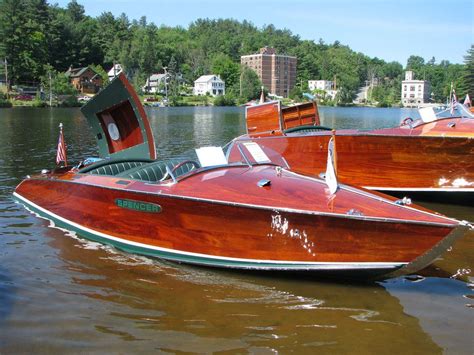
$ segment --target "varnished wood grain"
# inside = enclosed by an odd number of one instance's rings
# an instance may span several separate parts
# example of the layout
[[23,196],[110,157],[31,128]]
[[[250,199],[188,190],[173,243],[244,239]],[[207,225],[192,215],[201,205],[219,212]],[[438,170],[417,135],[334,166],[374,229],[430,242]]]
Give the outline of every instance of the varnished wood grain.
[[246,107],[246,111],[247,133],[253,133],[266,132],[279,131],[281,130],[280,113],[280,103],[276,101],[260,104],[262,105],[252,106]]
[[287,129],[304,125],[320,125],[319,112],[315,101],[305,103],[289,107],[285,107],[281,109],[281,113],[283,125],[283,129]]
[[[336,130],[337,139],[338,179],[347,184],[388,189],[442,189],[450,188],[455,189],[461,187],[474,189],[474,120],[448,119],[439,122],[421,126],[413,130],[398,128],[362,132],[354,130]],[[311,134],[274,135],[242,136],[236,141],[251,140],[257,142],[274,161],[280,160],[278,155],[282,155],[293,170],[310,175],[317,176],[326,170],[327,156],[327,146],[331,132],[315,132]],[[233,146],[229,161],[240,161],[240,155]],[[450,122],[456,122],[455,128],[448,130],[444,127]]]

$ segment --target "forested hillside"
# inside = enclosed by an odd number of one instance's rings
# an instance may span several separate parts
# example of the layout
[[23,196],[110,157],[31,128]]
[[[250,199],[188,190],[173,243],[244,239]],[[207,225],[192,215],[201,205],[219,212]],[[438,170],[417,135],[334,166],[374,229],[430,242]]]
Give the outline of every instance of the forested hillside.
[[189,84],[201,75],[211,73],[219,74],[225,80],[229,93],[236,95],[240,76],[240,56],[256,52],[263,46],[275,47],[278,52],[298,56],[296,91],[306,90],[307,81],[313,79],[337,80],[340,102],[350,102],[359,88],[367,79],[378,78],[380,86],[372,92],[373,100],[395,103],[400,102],[400,86],[404,68],[415,70],[417,78],[431,80],[434,99],[443,101],[449,90],[450,85],[453,81],[460,97],[468,90],[469,85],[472,93],[472,61],[472,47],[470,65],[454,64],[444,61],[437,63],[434,58],[427,61],[420,57],[412,56],[405,65],[366,56],[338,42],[328,44],[321,39],[317,41],[303,40],[287,29],[277,29],[272,24],[259,28],[247,21],[240,22],[232,19],[198,19],[186,28],[161,26],[146,22],[146,17],[136,20],[129,20],[125,14],[116,17],[110,12],[105,12],[96,18],[86,16],[83,6],[73,0],[64,8],[49,4],[46,0],[0,0],[0,58],[6,58],[9,64],[9,75],[12,83],[40,82],[50,71],[57,73],[66,71],[71,65],[75,67],[93,64],[106,70],[110,68],[114,62],[121,63],[137,86],[142,85],[149,74],[162,71],[163,66],[180,73]]

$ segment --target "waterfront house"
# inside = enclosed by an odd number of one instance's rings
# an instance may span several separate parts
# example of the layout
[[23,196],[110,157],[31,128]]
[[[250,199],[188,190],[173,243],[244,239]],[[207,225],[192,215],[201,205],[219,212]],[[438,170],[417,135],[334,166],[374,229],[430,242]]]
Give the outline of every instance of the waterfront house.
[[145,84],[142,88],[142,90],[146,93],[151,93],[156,94],[154,93],[164,92],[166,74],[152,74],[152,75],[148,77]]
[[212,75],[204,75],[200,77],[194,81],[194,87],[193,91],[194,95],[204,95],[208,94],[212,96],[225,95],[225,83],[219,76],[210,74]]
[[325,80],[309,80],[308,82],[308,86],[311,91],[316,90],[321,90],[328,91],[333,89],[334,83],[333,81]]
[[77,91],[83,94],[94,94],[98,92],[102,88],[103,82],[102,78],[96,71],[89,67],[73,68],[71,66],[65,74],[69,79],[71,83]]
[[430,82],[425,80],[414,80],[414,73],[411,71],[405,71],[405,80],[402,81],[401,97],[403,106],[406,107],[416,107],[421,104],[428,103],[430,96],[430,91],[431,89]]
[[112,68],[108,71],[108,75],[109,81],[111,81],[118,75],[123,72],[123,68],[120,63],[119,65],[118,63],[116,64],[114,64]]
[[[309,80],[308,82],[308,86],[309,90],[313,91],[317,90],[324,91],[324,95],[321,95],[333,100],[335,99],[337,92],[337,90],[335,90],[335,85],[333,81],[327,80]],[[318,93],[317,96],[319,96]]]

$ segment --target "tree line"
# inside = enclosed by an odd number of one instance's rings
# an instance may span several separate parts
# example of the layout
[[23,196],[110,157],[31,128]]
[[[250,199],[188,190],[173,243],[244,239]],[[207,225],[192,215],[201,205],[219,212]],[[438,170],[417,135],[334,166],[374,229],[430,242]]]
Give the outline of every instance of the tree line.
[[[378,78],[379,85],[371,93],[372,100],[394,104],[399,102],[404,69],[413,70],[417,78],[431,81],[434,100],[443,101],[453,81],[459,96],[473,91],[472,55],[473,47],[468,51],[466,64],[453,64],[444,60],[437,64],[434,57],[427,62],[422,58],[414,55],[409,58],[405,68],[399,62],[388,62],[359,53],[337,41],[331,44],[320,41],[304,40],[287,29],[277,29],[272,24],[259,28],[249,22],[230,19],[197,19],[186,28],[180,27],[158,26],[143,17],[138,20],[130,20],[124,13],[117,17],[110,12],[105,12],[95,18],[85,15],[84,7],[73,0],[64,8],[50,4],[45,0],[0,0],[0,58],[5,58],[9,64],[9,78],[12,83],[33,82],[42,82],[47,85],[47,77],[52,71],[58,82],[65,83],[62,74],[71,66],[76,67],[91,65],[103,75],[115,63],[121,63],[137,88],[142,86],[149,75],[162,71],[163,66],[178,74],[189,84],[204,74],[218,74],[226,83],[226,90],[229,96],[251,98],[258,96],[258,78],[240,67],[240,56],[257,52],[263,46],[275,47],[277,53],[292,55],[298,58],[296,87],[291,94],[296,97],[307,90],[308,79],[336,80],[339,102],[351,102],[359,88],[368,80]],[[242,77],[246,78],[247,85],[241,86]]]

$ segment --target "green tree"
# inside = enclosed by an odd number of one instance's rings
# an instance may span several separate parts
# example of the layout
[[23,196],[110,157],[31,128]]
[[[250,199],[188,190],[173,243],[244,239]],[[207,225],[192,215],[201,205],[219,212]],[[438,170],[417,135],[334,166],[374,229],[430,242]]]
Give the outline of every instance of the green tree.
[[415,74],[419,76],[423,74],[423,71],[425,63],[424,59],[422,57],[414,55],[411,55],[407,60],[407,64],[406,66],[407,70],[413,70]]
[[474,45],[471,45],[471,48],[467,52],[466,56],[464,58],[465,67],[463,71],[462,81],[463,81],[462,87],[467,95],[468,93],[471,98],[474,98]]
[[68,3],[67,8],[67,13],[70,18],[72,22],[76,24],[84,20],[85,16],[85,10],[83,5],[78,4],[76,0],[72,0]]
[[109,83],[109,79],[108,74],[100,64],[98,65],[91,64],[90,67],[98,74],[99,74],[102,79],[104,84],[105,84]]
[[303,92],[300,87],[295,86],[291,91],[290,89],[289,97],[290,99],[298,101],[302,101],[303,99]]
[[236,102],[233,96],[229,95],[225,94],[227,95],[223,95],[217,96],[214,100],[214,106],[235,106]]
[[246,101],[256,99],[260,96],[262,84],[256,73],[252,70],[245,66],[241,66],[240,87],[240,98]]
[[25,81],[32,81],[42,74],[42,69],[44,62],[44,53],[42,48],[45,46],[45,37],[39,24],[35,21],[32,10],[33,6],[26,0],[3,0],[0,4],[0,37],[2,41],[0,48],[2,58],[6,58],[9,64],[10,82],[15,83]]
[[[40,79],[45,92],[49,93],[51,89],[53,94],[54,95],[77,95],[77,90],[72,86],[68,77],[64,73],[56,71],[51,67],[46,67],[47,73],[43,75]],[[51,80],[49,79],[51,74]]]
[[164,79],[168,81],[168,95],[171,105],[176,106],[179,100],[179,83],[180,77],[176,60],[175,60],[174,56],[172,56],[169,63],[167,68],[168,76],[169,77]]
[[235,63],[230,57],[224,54],[218,54],[213,57],[212,66],[211,70],[213,74],[218,74],[225,83],[226,87],[231,89],[235,87],[239,80],[240,68],[239,64]]

